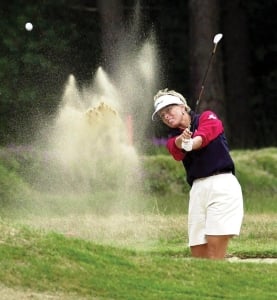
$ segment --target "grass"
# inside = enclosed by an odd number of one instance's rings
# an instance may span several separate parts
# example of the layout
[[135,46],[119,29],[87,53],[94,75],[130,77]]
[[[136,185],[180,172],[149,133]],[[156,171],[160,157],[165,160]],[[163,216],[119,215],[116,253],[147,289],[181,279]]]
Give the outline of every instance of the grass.
[[232,151],[232,155],[236,164],[236,175],[241,183],[244,195],[244,203],[246,211],[251,213],[262,212],[267,213],[277,212],[277,148],[268,148],[267,149],[253,150],[240,150]]
[[[2,221],[0,227],[0,280],[6,287],[19,287],[23,289],[31,289],[33,292],[64,295],[58,299],[66,299],[71,295],[91,299],[217,299],[275,299],[277,293],[274,284],[276,277],[276,264],[250,263],[232,263],[225,261],[213,261],[190,259],[188,250],[185,245],[184,228],[186,220],[180,216],[159,216],[155,215],[127,216],[113,216],[96,219],[94,215],[79,217],[55,219],[34,219],[34,224],[21,225]],[[230,246],[231,254],[243,257],[253,257],[258,256],[277,257],[276,240],[276,215],[246,215],[241,237],[233,239]],[[37,229],[33,229],[36,222]]]
[[240,237],[233,239],[230,249],[232,253],[233,250],[237,256],[244,257],[273,257],[277,258],[277,250],[276,246],[277,234],[277,214],[250,214],[245,216]]
[[[0,183],[10,202],[1,207],[0,228],[0,289],[1,299],[9,300],[16,299],[118,299],[122,300],[159,299],[174,300],[183,299],[276,299],[276,264],[218,261],[191,259],[187,244],[187,192],[179,193],[182,189],[172,183],[171,192],[177,188],[178,193],[144,194],[115,195],[114,191],[104,191],[88,195],[82,194],[45,194],[38,192],[30,193],[30,181],[24,194],[28,201],[20,197],[21,188],[15,190],[14,185],[21,187],[25,184],[21,179],[18,164],[3,158],[3,169],[0,173]],[[276,147],[254,151],[233,151],[233,156],[237,166],[237,175],[243,187],[246,213],[240,237],[232,239],[228,251],[229,255],[244,258],[277,258],[276,242],[277,238]],[[159,175],[164,176],[169,184],[175,178],[181,182],[182,174],[175,166],[170,167],[176,175],[168,175],[166,171],[168,159],[160,156],[159,161],[163,168],[163,173],[155,164],[155,160],[151,158],[149,168],[154,179],[150,187],[164,190]]]

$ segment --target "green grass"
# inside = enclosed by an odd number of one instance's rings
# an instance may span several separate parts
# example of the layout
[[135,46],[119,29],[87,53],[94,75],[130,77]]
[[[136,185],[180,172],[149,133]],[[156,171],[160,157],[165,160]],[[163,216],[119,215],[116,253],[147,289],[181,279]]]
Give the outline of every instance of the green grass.
[[[45,299],[118,299],[122,300],[159,299],[174,300],[183,299],[276,299],[276,264],[218,261],[191,259],[187,241],[187,221],[188,187],[184,185],[184,169],[168,156],[144,157],[143,162],[146,169],[144,191],[124,193],[106,189],[88,194],[84,193],[46,193],[32,188],[32,179],[23,176],[25,171],[29,166],[39,174],[41,170],[39,166],[31,160],[32,156],[15,157],[2,151],[0,159],[0,178],[1,192],[0,219],[0,288],[1,300],[36,298],[36,294]],[[277,148],[269,148],[253,151],[231,151],[237,167],[237,175],[242,185],[246,212],[240,236],[231,240],[227,254],[243,258],[277,258],[276,242],[277,238]],[[11,293],[17,291],[17,296],[12,298]],[[43,179],[49,175],[43,174]]]
[[[45,153],[24,151],[12,152],[5,149],[0,149],[0,180],[1,190],[0,211],[1,215],[11,214],[33,211],[37,213],[46,212],[63,214],[72,211],[77,211],[81,213],[86,210],[93,210],[101,214],[108,214],[112,211],[150,212],[170,214],[186,213],[187,209],[189,187],[185,180],[185,172],[182,164],[175,161],[168,155],[141,156],[141,168],[135,171],[133,184],[127,190],[120,185],[116,187],[110,187],[108,179],[99,189],[98,183],[91,178],[91,186],[87,191],[87,187],[82,190],[82,181],[78,176],[68,175],[47,160],[43,160]],[[266,148],[258,150],[233,150],[231,153],[236,165],[236,174],[241,184],[244,196],[244,204],[246,213],[277,213],[277,148]],[[112,177],[117,177],[112,173]],[[73,189],[78,186],[77,190]]]
[[277,148],[266,148],[268,149],[252,150],[240,150],[232,151],[232,155],[236,164],[236,175],[241,183],[244,195],[244,201],[246,212],[277,212]]
[[[186,252],[173,253],[163,252],[164,246],[158,243],[156,251],[136,250],[100,245],[83,239],[71,238],[55,233],[47,233],[33,230],[28,227],[16,226],[1,222],[0,267],[0,281],[7,286],[31,289],[36,292],[61,293],[65,295],[75,294],[90,299],[147,299],[236,299],[275,299],[277,295],[275,284],[276,280],[276,265],[251,263],[232,263],[225,261],[214,261],[191,259],[186,258]],[[246,239],[239,242],[250,252],[251,244]],[[258,234],[255,238],[263,241],[264,237]],[[249,226],[254,226],[250,219]],[[275,221],[270,218],[269,223]],[[270,228],[273,224],[267,224]]]

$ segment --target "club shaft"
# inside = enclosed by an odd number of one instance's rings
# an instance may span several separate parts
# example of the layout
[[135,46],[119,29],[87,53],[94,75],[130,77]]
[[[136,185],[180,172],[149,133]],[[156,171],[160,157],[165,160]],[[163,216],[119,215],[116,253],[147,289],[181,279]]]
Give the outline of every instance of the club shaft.
[[206,70],[201,84],[201,87],[199,95],[197,101],[196,100],[195,112],[197,112],[198,107],[204,90],[205,84],[210,67],[211,64],[215,53],[216,52],[217,44],[217,42],[214,46],[213,51],[211,53]]

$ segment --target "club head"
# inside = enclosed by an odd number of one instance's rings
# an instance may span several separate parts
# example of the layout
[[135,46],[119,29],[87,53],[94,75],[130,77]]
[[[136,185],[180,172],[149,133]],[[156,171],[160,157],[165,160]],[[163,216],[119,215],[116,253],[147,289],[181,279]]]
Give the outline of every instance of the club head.
[[215,35],[213,41],[214,44],[216,44],[222,39],[223,35],[224,34],[219,33]]

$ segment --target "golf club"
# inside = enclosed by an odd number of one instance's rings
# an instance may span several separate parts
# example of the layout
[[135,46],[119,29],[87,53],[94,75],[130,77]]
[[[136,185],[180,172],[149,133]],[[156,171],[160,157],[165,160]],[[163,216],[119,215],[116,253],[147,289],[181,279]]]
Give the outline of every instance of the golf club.
[[214,46],[214,47],[210,56],[210,57],[206,71],[202,81],[200,92],[198,98],[196,102],[195,111],[196,112],[198,108],[204,88],[208,72],[213,58],[216,51],[217,45],[222,38],[223,36],[223,34],[219,33],[215,35],[213,40]]

